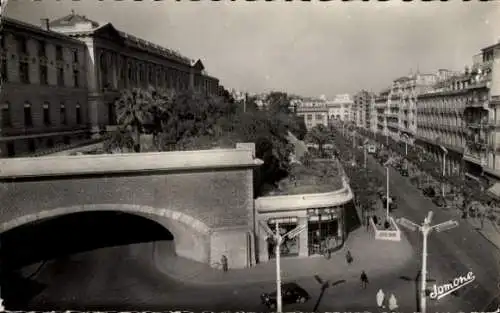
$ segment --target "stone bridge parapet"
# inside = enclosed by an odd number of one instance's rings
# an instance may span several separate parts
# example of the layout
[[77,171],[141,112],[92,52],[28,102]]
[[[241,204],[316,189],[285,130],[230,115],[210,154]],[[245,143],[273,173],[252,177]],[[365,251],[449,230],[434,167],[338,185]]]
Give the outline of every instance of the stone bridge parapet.
[[[245,267],[253,264],[252,250],[253,238],[253,169],[263,162],[255,158],[252,149],[241,147],[237,149],[223,149],[154,153],[98,155],[0,159],[0,233],[25,224],[65,214],[93,211],[123,211],[155,220],[174,234],[177,254],[200,262],[211,263],[219,261],[222,254],[227,254],[231,267]],[[239,230],[239,235],[235,235],[235,228]]]

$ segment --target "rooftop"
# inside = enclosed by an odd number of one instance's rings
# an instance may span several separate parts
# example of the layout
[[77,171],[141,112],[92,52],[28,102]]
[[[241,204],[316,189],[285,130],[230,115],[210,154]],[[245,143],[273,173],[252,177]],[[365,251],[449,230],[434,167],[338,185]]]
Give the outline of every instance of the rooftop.
[[300,163],[292,164],[289,176],[279,182],[278,187],[267,192],[264,196],[295,195],[302,194],[323,193],[332,192],[342,188],[342,172],[336,160],[330,159],[314,159],[307,166]]

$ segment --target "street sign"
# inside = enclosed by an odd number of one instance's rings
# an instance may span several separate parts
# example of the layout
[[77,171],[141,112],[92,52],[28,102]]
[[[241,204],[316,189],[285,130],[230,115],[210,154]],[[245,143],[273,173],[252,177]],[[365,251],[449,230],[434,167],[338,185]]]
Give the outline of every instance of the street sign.
[[283,236],[284,237],[289,237],[287,238],[291,239],[295,237],[301,233],[306,229],[306,225],[302,225],[293,229]]
[[457,227],[459,224],[458,222],[453,220],[450,220],[443,223],[435,225],[433,227],[437,232],[441,232],[447,230]]
[[265,221],[261,220],[260,222],[259,220],[259,223],[262,228],[269,236],[273,236],[275,235],[271,229],[269,227]]
[[397,223],[402,226],[412,231],[416,231],[420,226],[413,222],[405,218],[400,218],[396,220]]

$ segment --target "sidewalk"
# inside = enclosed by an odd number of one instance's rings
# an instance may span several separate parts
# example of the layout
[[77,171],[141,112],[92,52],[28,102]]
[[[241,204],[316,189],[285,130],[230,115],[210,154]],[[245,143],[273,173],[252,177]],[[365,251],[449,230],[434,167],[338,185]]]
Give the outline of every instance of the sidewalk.
[[478,219],[469,217],[465,220],[472,226],[487,240],[492,244],[498,249],[500,250],[500,230],[498,226],[493,222],[487,219],[484,220],[484,226],[485,227],[481,228],[481,221]]
[[[350,234],[344,247],[332,255],[328,261],[324,256],[306,257],[281,258],[282,281],[288,281],[318,275],[325,277],[338,277],[359,279],[360,271],[364,270],[372,277],[387,274],[404,266],[413,257],[414,251],[404,235],[401,242],[381,241],[375,240],[372,232],[368,232],[365,228],[361,227]],[[173,278],[187,283],[216,285],[227,284],[233,285],[275,281],[276,269],[275,261],[266,262],[247,269],[230,269],[225,273],[220,270],[209,268],[208,265],[174,256],[165,257],[161,259],[154,252],[154,260],[160,271]],[[345,255],[348,248],[355,260],[351,265],[346,264]]]

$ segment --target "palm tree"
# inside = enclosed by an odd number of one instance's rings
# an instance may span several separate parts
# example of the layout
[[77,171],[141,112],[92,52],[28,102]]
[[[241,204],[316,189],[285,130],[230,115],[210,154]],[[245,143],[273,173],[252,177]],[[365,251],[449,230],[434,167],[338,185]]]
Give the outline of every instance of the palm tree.
[[145,90],[137,88],[130,89],[132,90],[126,89],[121,91],[120,97],[116,100],[115,104],[117,115],[117,122],[132,132],[134,140],[134,152],[140,152],[140,135],[144,128],[144,125],[152,122],[152,118],[151,109],[153,101],[153,98],[150,90]]
[[308,141],[313,142],[317,144],[319,149],[320,155],[323,155],[323,147],[324,145],[332,140],[332,136],[330,131],[324,126],[324,125],[320,124],[314,127],[307,133],[306,137]]

